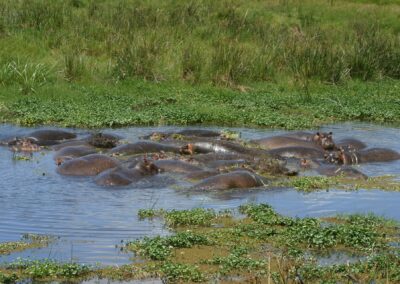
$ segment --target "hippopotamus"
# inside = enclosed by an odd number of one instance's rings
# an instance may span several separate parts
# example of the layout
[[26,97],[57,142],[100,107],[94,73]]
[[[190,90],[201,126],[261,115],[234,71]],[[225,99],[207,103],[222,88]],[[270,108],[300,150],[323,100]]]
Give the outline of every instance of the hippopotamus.
[[191,159],[196,161],[200,163],[204,163],[205,164],[213,161],[224,160],[236,160],[245,159],[249,157],[246,155],[239,154],[235,153],[212,153],[204,154],[200,154],[191,156]]
[[385,162],[392,161],[400,159],[400,154],[394,150],[382,148],[375,148],[360,150],[359,151],[355,150],[346,150],[342,148],[325,155],[325,160],[331,163],[348,165],[351,164],[367,163],[372,162]]
[[323,159],[324,157],[324,151],[318,149],[306,147],[287,147],[283,148],[279,148],[271,150],[268,151],[269,154],[275,156],[290,158],[300,158],[319,159]]
[[110,150],[109,154],[110,153],[114,155],[131,155],[149,153],[165,152],[180,153],[182,152],[182,148],[177,146],[172,145],[168,145],[150,141],[138,141],[140,142],[126,144],[118,146]]
[[199,167],[183,161],[177,160],[158,160],[153,162],[154,165],[160,169],[166,172],[181,173],[189,173],[203,170]]
[[11,150],[15,152],[36,152],[42,150],[42,147],[34,143],[29,139],[25,138],[19,139],[17,138],[7,143]]
[[316,134],[312,136],[309,140],[292,137],[284,136],[277,136],[252,140],[251,142],[256,144],[260,146],[261,148],[269,150],[288,147],[303,147],[328,150],[329,149],[333,149],[335,145],[332,138],[332,132],[326,133],[321,133],[317,132]]
[[346,149],[350,149],[359,150],[366,148],[367,146],[365,143],[357,139],[351,138],[344,138],[346,139],[342,139],[336,142],[335,143],[335,148],[338,149],[342,148]]
[[108,169],[117,167],[119,165],[119,161],[113,158],[104,155],[98,154],[92,154],[85,156],[66,161],[60,165],[57,169],[58,173],[63,175],[78,176],[94,176]]
[[128,168],[120,166],[105,171],[98,175],[95,179],[96,184],[104,186],[123,186],[128,185],[141,179],[145,177],[157,174],[161,171],[157,166],[150,162],[145,160],[140,162],[133,168]]
[[349,166],[343,165],[339,167],[338,167],[331,165],[323,165],[319,167],[316,170],[319,174],[327,176],[343,176],[349,178],[363,179],[367,179],[369,177],[360,171]]
[[27,137],[28,139],[32,139],[35,144],[42,146],[48,146],[57,144],[61,141],[65,140],[74,139],[77,137],[76,134],[69,132],[61,130],[38,130],[31,132]]
[[243,165],[247,164],[247,161],[243,159],[238,159],[240,160],[220,160],[212,161],[206,164],[207,167],[212,168],[220,169],[227,168],[235,167],[239,167]]
[[87,146],[70,146],[59,149],[54,155],[54,161],[55,159],[57,165],[61,165],[64,161],[92,154],[96,153],[96,151],[93,147]]
[[218,170],[198,170],[200,171],[196,171],[188,173],[185,177],[186,179],[193,180],[205,179],[206,178],[220,174],[220,171]]
[[88,144],[93,146],[97,148],[112,148],[116,147],[118,142],[121,138],[119,136],[107,133],[103,133],[100,132],[92,134],[86,139],[88,143]]
[[300,163],[300,167],[304,169],[311,169],[315,170],[318,174],[328,176],[343,176],[349,178],[358,178],[365,179],[369,178],[365,174],[358,170],[353,168],[354,167],[343,165],[339,166],[328,164],[323,164],[317,161],[309,159],[301,159]]
[[175,132],[154,132],[148,135],[140,137],[143,139],[149,139],[159,141],[164,140],[170,137],[177,137],[181,136],[190,137],[207,137],[211,138],[220,137],[221,133],[216,131],[201,129],[185,129]]
[[249,171],[243,170],[239,170],[228,173],[216,175],[205,179],[199,183],[193,186],[192,189],[200,190],[221,189],[246,188],[251,188],[264,186],[268,184],[268,180],[256,174]]

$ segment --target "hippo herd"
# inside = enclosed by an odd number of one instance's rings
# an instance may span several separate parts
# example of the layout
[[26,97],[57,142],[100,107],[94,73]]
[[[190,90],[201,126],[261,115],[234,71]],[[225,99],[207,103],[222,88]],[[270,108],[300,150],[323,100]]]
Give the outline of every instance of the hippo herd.
[[137,142],[129,143],[116,135],[104,133],[94,133],[81,137],[74,133],[62,130],[36,130],[24,137],[9,139],[0,143],[15,152],[31,153],[37,151],[52,151],[57,173],[66,176],[81,176],[92,177],[95,183],[101,186],[126,186],[162,173],[171,174],[192,183],[191,189],[205,190],[214,189],[246,188],[263,187],[275,176],[296,175],[301,171],[312,170],[322,175],[331,176],[341,175],[357,178],[367,178],[364,174],[351,166],[358,163],[387,162],[400,159],[400,154],[393,150],[382,148],[368,148],[366,144],[354,138],[349,138],[335,141],[332,132],[326,133],[298,132],[248,141],[244,141],[216,131],[197,129],[186,129],[175,132],[155,132],[141,137]]

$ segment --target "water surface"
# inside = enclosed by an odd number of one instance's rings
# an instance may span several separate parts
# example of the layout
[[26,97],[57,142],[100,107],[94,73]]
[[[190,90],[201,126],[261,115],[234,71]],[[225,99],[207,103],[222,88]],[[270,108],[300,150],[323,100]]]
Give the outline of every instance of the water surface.
[[[117,189],[96,186],[90,178],[74,178],[61,176],[56,173],[52,153],[35,153],[32,161],[13,161],[11,152],[6,148],[0,146],[0,242],[18,240],[24,233],[47,234],[61,237],[47,248],[35,249],[0,257],[0,262],[11,261],[19,257],[34,259],[50,258],[62,261],[74,260],[81,263],[92,264],[118,265],[130,262],[131,254],[121,252],[118,246],[122,241],[169,233],[159,221],[139,221],[137,215],[138,209],[145,208],[186,209],[197,207],[221,209],[230,209],[249,202],[265,202],[270,204],[280,213],[291,216],[326,216],[341,213],[365,213],[370,212],[400,220],[400,211],[397,206],[400,202],[400,193],[375,190],[343,191],[334,190],[308,193],[300,193],[292,189],[252,190],[235,190],[223,192],[207,192],[192,194],[178,190],[171,186],[171,177],[160,175],[150,185],[146,179],[133,187]],[[368,124],[345,123],[323,127],[319,131],[333,131],[336,138],[350,137],[357,138],[365,142],[371,147],[386,147],[400,151],[400,129]],[[400,170],[400,161],[395,162],[363,165],[358,168],[369,176],[392,174],[399,176]],[[147,127],[106,130],[120,135],[130,141],[135,141],[140,136],[153,131],[167,131],[180,129],[176,127],[151,128]],[[242,133],[243,139],[253,139],[280,134],[281,130],[230,128]],[[0,139],[8,137],[22,136],[33,130],[31,129],[9,125],[0,125]],[[87,130],[74,129],[77,133],[86,134]],[[222,129],[217,127],[211,129]]]

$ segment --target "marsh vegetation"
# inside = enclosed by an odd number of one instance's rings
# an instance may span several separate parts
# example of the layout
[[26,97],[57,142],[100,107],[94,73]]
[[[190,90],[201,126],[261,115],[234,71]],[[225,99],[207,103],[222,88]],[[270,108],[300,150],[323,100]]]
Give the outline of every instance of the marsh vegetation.
[[2,119],[26,124],[55,123],[71,126],[116,126],[139,124],[184,124],[207,123],[230,125],[250,125],[292,128],[308,127],[338,120],[370,120],[384,122],[399,122],[398,103],[398,80],[400,76],[399,7],[397,1],[246,1],[145,1],[99,1],[81,0],[59,1],[5,1],[0,4],[0,111]]

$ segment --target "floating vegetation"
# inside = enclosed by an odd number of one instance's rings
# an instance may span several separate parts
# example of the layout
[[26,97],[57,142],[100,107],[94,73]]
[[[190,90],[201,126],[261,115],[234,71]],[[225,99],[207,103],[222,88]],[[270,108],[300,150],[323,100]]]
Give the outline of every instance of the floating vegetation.
[[24,234],[21,239],[20,241],[19,241],[0,243],[0,255],[5,254],[9,254],[15,252],[22,251],[27,249],[45,247],[55,240],[55,238],[51,236],[46,235],[28,234]]
[[279,181],[275,181],[273,185],[276,186],[293,187],[299,191],[309,192],[316,191],[332,189],[357,190],[360,189],[375,189],[391,191],[400,191],[400,183],[397,179],[396,181],[395,176],[386,175],[388,176],[371,177],[365,180],[363,179],[359,179],[347,178],[343,176],[330,177],[316,176],[309,176],[293,177],[289,179]]

